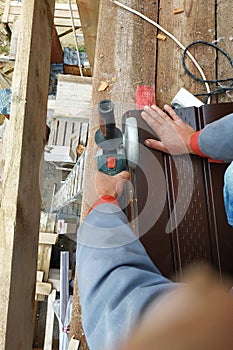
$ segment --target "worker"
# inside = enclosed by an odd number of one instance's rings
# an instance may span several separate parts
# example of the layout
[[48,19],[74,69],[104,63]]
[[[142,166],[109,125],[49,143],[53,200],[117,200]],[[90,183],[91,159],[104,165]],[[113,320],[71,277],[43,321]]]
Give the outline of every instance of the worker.
[[[229,292],[229,288],[218,284],[214,278],[208,274],[203,277],[194,278],[194,282],[186,285],[175,283],[163,276],[149,258],[142,244],[131,229],[126,217],[120,208],[117,199],[121,194],[125,182],[129,180],[129,173],[125,171],[117,175],[111,177],[105,174],[98,172],[96,176],[96,190],[99,197],[92,206],[87,216],[79,228],[77,254],[78,282],[82,312],[82,320],[85,334],[90,350],[130,349],[135,350],[143,348],[147,350],[153,349],[164,350],[170,349],[177,350],[193,349],[229,350],[233,349],[233,299]],[[146,145],[173,154],[181,154],[189,152],[196,153],[200,152],[214,159],[232,160],[230,152],[216,153],[212,149],[210,154],[201,133],[209,133],[206,128],[197,135],[194,130],[181,121],[171,108],[166,105],[165,109],[171,117],[156,107],[146,108],[142,116],[160,137],[160,141],[152,140],[146,140]],[[175,131],[176,144],[172,140],[172,136],[169,129]],[[232,152],[232,145],[226,143],[226,136],[224,141]],[[208,134],[205,140],[209,141]]]

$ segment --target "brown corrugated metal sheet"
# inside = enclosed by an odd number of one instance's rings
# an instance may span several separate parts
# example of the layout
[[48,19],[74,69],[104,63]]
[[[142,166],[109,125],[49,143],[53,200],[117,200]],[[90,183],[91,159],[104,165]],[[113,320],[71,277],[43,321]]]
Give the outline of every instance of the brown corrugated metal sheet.
[[[140,156],[139,165],[136,170],[136,189],[139,215],[138,219],[139,231],[142,235],[141,239],[150,257],[163,274],[170,276],[182,277],[182,269],[189,264],[202,261],[208,262],[219,271],[233,275],[233,228],[227,224],[223,199],[223,177],[227,164],[210,163],[206,160],[194,155],[173,157],[154,150],[144,151],[144,145],[140,149]],[[181,118],[198,130],[207,124],[233,111],[233,102],[224,104],[214,104],[197,108],[184,108],[177,111]],[[127,116],[136,116],[139,124],[139,140],[142,145],[145,139],[155,137],[154,133],[145,123],[140,116],[140,111],[129,111]],[[165,233],[169,230],[168,223],[174,209],[173,222],[174,226],[170,233]]]

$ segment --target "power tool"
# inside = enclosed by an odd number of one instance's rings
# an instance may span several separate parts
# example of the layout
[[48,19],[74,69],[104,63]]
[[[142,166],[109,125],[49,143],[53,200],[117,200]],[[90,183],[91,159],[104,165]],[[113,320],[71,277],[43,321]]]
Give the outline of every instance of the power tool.
[[99,121],[100,127],[95,134],[95,141],[99,148],[96,156],[97,168],[104,173],[112,176],[117,174],[124,170],[128,170],[135,169],[137,165],[139,155],[138,132],[136,118],[133,117],[127,118],[124,127],[124,135],[120,129],[116,127],[114,113],[114,103],[110,100],[101,100],[98,105]]

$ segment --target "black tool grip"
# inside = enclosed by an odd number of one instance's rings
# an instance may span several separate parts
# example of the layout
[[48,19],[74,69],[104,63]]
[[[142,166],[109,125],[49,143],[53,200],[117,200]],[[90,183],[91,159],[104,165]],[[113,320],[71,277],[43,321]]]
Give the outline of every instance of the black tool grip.
[[101,100],[98,105],[99,118],[100,130],[106,140],[111,139],[115,137],[115,124],[114,109],[114,105],[112,101],[107,99],[105,100]]

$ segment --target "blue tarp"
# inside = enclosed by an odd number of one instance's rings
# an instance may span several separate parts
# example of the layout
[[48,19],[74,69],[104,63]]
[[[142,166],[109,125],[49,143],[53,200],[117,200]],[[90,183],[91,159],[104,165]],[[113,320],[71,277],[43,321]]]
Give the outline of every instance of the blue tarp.
[[10,114],[11,98],[11,89],[4,89],[0,90],[0,114]]
[[[64,64],[69,65],[75,65],[79,66],[78,56],[77,55],[77,51],[69,48],[68,47],[64,47]],[[80,55],[81,65],[85,66],[89,64],[88,57],[86,52],[80,52],[79,55]]]

